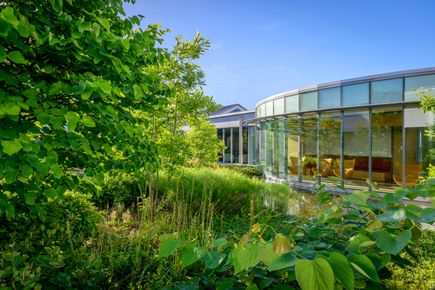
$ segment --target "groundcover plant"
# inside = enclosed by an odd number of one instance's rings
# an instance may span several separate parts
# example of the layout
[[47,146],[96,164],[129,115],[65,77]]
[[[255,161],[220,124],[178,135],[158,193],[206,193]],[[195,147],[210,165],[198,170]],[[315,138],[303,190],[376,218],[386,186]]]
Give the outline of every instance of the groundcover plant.
[[256,289],[291,289],[298,286],[303,289],[339,289],[384,288],[381,279],[388,278],[391,274],[386,265],[390,263],[403,266],[411,263],[399,255],[405,251],[415,258],[412,248],[418,242],[421,235],[421,223],[433,223],[435,219],[435,209],[429,207],[423,208],[413,204],[404,204],[404,198],[411,200],[418,198],[433,199],[435,195],[435,179],[430,179],[424,184],[387,194],[383,196],[375,192],[356,191],[338,198],[332,198],[329,192],[320,187],[317,193],[317,200],[324,209],[318,217],[309,219],[293,218],[288,224],[288,234],[276,233],[274,238],[266,240],[262,237],[267,226],[256,224],[238,241],[221,238],[206,247],[196,245],[175,234],[161,236],[159,256],[165,258],[175,254],[180,271],[187,271],[187,275],[193,278],[177,286],[179,288],[188,287],[207,287],[221,289],[235,289],[239,288]]

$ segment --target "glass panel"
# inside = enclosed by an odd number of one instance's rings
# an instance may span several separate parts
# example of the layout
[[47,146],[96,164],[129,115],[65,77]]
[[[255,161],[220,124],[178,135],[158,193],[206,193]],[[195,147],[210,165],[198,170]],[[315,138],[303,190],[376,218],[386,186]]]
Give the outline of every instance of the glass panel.
[[287,174],[290,179],[297,180],[298,178],[299,167],[298,163],[299,159],[299,144],[298,137],[299,133],[298,116],[290,116],[287,120]]
[[312,91],[314,92],[309,92],[300,94],[300,99],[301,111],[309,111],[316,110],[317,108],[317,91]]
[[274,100],[274,115],[284,114],[284,98],[282,98],[280,99]]
[[280,159],[279,156],[280,150],[279,145],[279,121],[274,121],[272,122],[273,134],[273,139],[274,137],[273,144],[273,169],[272,174],[277,177],[279,176]]
[[255,127],[248,127],[248,142],[249,150],[248,163],[251,164],[255,164],[256,154],[255,137]]
[[242,141],[243,141],[242,145],[243,151],[243,164],[247,164],[248,162],[248,127],[244,127],[242,128],[243,132]]
[[372,104],[389,103],[402,102],[403,92],[403,81],[403,78],[394,79],[378,81],[371,82],[371,100]]
[[263,168],[265,167],[265,141],[266,143],[265,136],[265,124],[260,122],[258,130],[259,138],[259,145],[258,143],[259,149],[259,154],[258,158],[259,166]]
[[230,150],[231,146],[231,135],[230,128],[225,128],[227,129],[223,129],[224,139],[225,146],[224,155],[224,162],[229,163],[231,162]]
[[291,113],[298,112],[299,108],[299,104],[298,102],[299,98],[298,95],[294,95],[285,98],[285,113]]
[[405,174],[406,178],[404,182],[400,174],[397,178],[395,175],[395,182],[400,185],[411,186],[416,185],[419,181],[419,177],[424,177],[427,173],[427,169],[429,164],[435,164],[435,157],[433,153],[434,143],[424,132],[426,128],[406,128],[405,134],[406,134],[405,140],[406,144],[405,159]]
[[373,109],[372,114],[372,181],[377,182],[379,189],[390,189],[394,186],[398,185],[395,181],[401,177],[402,157],[402,126],[403,114],[401,108],[381,108],[379,109]]
[[343,172],[345,183],[352,186],[366,186],[366,180],[368,177],[368,137],[369,115],[368,111],[364,111],[360,112],[345,112],[343,118],[343,133],[344,149]]
[[273,101],[269,101],[269,102],[265,104],[266,108],[266,116],[272,116],[273,114]]
[[[217,129],[217,135],[219,140],[223,140],[223,129]],[[219,153],[219,162],[223,162],[223,153],[222,151],[220,155]]]
[[273,139],[272,122],[266,122],[265,125],[265,130],[266,146],[265,151],[266,149],[266,162],[265,171],[269,173],[272,173],[273,161]]
[[285,123],[281,120],[273,122],[274,134],[274,145],[273,175],[281,178],[285,178],[285,136],[284,127]]
[[435,73],[430,75],[418,76],[405,78],[405,101],[414,101],[419,100],[419,99],[416,94],[416,90],[421,88],[426,89],[431,89],[432,92],[435,87]]
[[333,87],[335,88],[322,89],[318,91],[319,93],[319,107],[320,109],[331,108],[339,108],[340,106],[340,87]]
[[369,84],[367,83],[361,83],[363,84],[359,84],[344,86],[342,87],[343,93],[343,107],[348,107],[357,105],[361,105],[368,104],[369,102]]
[[328,113],[322,113],[320,120],[320,146],[319,150],[320,158],[320,173],[322,182],[331,183],[339,183],[340,178],[341,150],[341,116],[340,112],[332,112]]
[[232,163],[238,163],[240,162],[239,157],[239,128],[232,128],[232,152],[233,156]]
[[301,131],[301,137],[302,159],[302,181],[317,181],[317,123],[317,115],[306,115],[302,116]]

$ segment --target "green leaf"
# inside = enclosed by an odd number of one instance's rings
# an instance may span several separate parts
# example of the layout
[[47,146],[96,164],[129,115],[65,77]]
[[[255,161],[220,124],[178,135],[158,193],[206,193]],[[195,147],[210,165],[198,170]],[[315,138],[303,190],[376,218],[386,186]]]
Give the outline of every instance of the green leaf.
[[12,61],[18,64],[27,64],[27,62],[23,56],[20,51],[15,50],[8,53],[8,58]]
[[225,238],[219,238],[213,241],[213,247],[215,248],[225,246],[228,244],[228,240]]
[[20,19],[19,23],[17,26],[17,30],[21,36],[26,38],[29,37],[30,33],[30,25],[28,22],[26,17],[21,16]]
[[35,204],[36,196],[35,192],[26,192],[24,195],[25,203],[29,205],[33,205]]
[[369,258],[363,255],[357,254],[352,254],[350,255],[349,255],[348,259],[352,267],[364,276],[368,278],[377,283],[381,283],[377,272],[375,267],[372,262]]
[[388,222],[397,222],[402,221],[406,219],[406,213],[405,209],[401,208],[399,209],[391,210],[387,212],[377,216],[377,219],[381,221]]
[[204,256],[204,263],[207,269],[214,269],[217,267],[225,260],[226,256],[224,253],[221,253],[214,251],[210,252],[207,252]]
[[399,235],[395,236],[392,235],[385,230],[383,230],[378,233],[377,234],[376,242],[379,247],[385,252],[393,255],[397,255],[403,248],[405,248],[411,238],[412,234],[411,231],[407,230],[403,231]]
[[203,252],[201,248],[198,248],[193,245],[188,245],[183,251],[181,254],[181,263],[182,269],[183,269],[198,261],[203,255]]
[[65,114],[65,118],[67,122],[68,132],[70,132],[74,131],[76,127],[80,120],[80,115],[75,112],[70,111]]
[[136,99],[140,99],[144,97],[144,94],[142,88],[138,85],[134,84],[133,87],[134,92],[134,96]]
[[290,252],[285,254],[284,254],[274,258],[270,261],[264,262],[270,271],[276,271],[294,266],[297,262],[298,260],[295,255],[294,253]]
[[9,221],[13,220],[13,219],[15,216],[15,208],[13,204],[7,204],[6,211],[6,216],[8,220]]
[[19,172],[17,168],[11,167],[6,167],[4,177],[7,183],[10,184],[14,183],[17,177]]
[[354,289],[354,274],[352,269],[349,263],[344,255],[338,252],[332,252],[328,258],[327,260],[331,266],[333,270],[335,276],[337,280],[344,288],[349,289]]
[[7,55],[6,51],[3,46],[0,45],[0,62],[3,62]]
[[344,200],[356,205],[363,206],[367,205],[367,201],[370,196],[369,194],[363,191],[355,191],[350,195],[345,197]]
[[94,121],[91,117],[87,115],[83,115],[82,120],[81,118],[80,122],[87,127],[95,127],[96,125]]
[[418,220],[420,222],[430,223],[434,223],[435,221],[435,209],[431,208],[427,208],[423,209],[420,216]]
[[62,91],[63,87],[63,83],[60,81],[57,82],[52,84],[49,89],[49,93],[47,94],[52,95],[56,95]]
[[89,22],[81,22],[78,27],[79,32],[81,33],[86,30],[89,30],[91,27],[91,23]]
[[175,234],[165,234],[167,235],[163,235],[160,237],[160,241],[159,256],[162,257],[168,257],[172,255],[180,246],[183,242],[181,240],[176,238]]
[[21,110],[20,106],[15,103],[10,102],[6,102],[4,103],[0,103],[0,110],[4,112],[9,115],[19,115],[19,114]]
[[105,29],[109,29],[110,27],[110,23],[108,19],[104,18],[97,18],[97,20]]
[[299,284],[303,290],[334,290],[334,274],[332,268],[326,260],[322,258],[317,258],[313,260],[298,260],[295,267],[296,278]]
[[22,173],[23,176],[27,178],[31,176],[33,172],[33,168],[30,165],[26,164],[22,164],[21,166],[20,164],[20,169]]
[[8,34],[10,30],[10,25],[4,20],[0,17],[0,34],[1,36],[5,36],[5,38]]
[[251,244],[243,244],[236,248],[232,252],[232,260],[234,268],[236,274],[240,272],[258,264],[260,260],[260,256],[265,249],[265,247],[263,246]]
[[18,20],[14,14],[14,9],[9,6],[6,6],[3,10],[2,8],[1,15],[2,17],[5,21],[14,26],[16,26],[20,23],[19,22]]
[[16,140],[10,141],[5,140],[1,142],[3,148],[3,152],[9,155],[10,156],[18,152],[23,148],[19,139],[14,139]]
[[86,83],[86,86],[84,90],[81,94],[81,98],[84,100],[88,100],[91,96],[94,90],[94,88],[89,84],[91,83]]

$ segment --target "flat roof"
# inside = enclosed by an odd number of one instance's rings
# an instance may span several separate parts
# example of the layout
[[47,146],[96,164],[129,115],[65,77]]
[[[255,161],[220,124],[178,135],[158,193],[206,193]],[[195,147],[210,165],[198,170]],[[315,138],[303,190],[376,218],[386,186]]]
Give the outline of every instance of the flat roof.
[[330,88],[359,83],[370,81],[382,80],[401,77],[406,77],[422,75],[428,74],[435,73],[435,67],[429,67],[427,68],[415,69],[384,73],[365,76],[324,83],[305,87],[297,89],[276,94],[268,97],[256,103],[256,107],[272,100],[305,92],[313,91],[326,88]]

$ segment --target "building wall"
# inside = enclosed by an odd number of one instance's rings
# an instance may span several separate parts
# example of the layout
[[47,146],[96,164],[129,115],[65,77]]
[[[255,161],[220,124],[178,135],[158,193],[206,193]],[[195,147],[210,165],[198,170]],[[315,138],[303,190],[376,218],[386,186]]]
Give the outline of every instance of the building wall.
[[387,191],[399,186],[417,184],[419,176],[423,176],[429,163],[434,163],[433,157],[428,154],[429,149],[434,148],[434,140],[430,140],[424,133],[425,129],[434,123],[434,115],[430,113],[425,114],[418,110],[418,100],[415,90],[420,88],[431,90],[435,89],[435,68],[385,74],[330,83],[276,95],[259,102],[256,107],[256,117],[253,121],[257,124],[259,145],[258,161],[268,175],[279,178],[307,184],[320,182],[324,183],[345,185],[351,188],[369,188],[367,180],[373,181],[380,190]]

